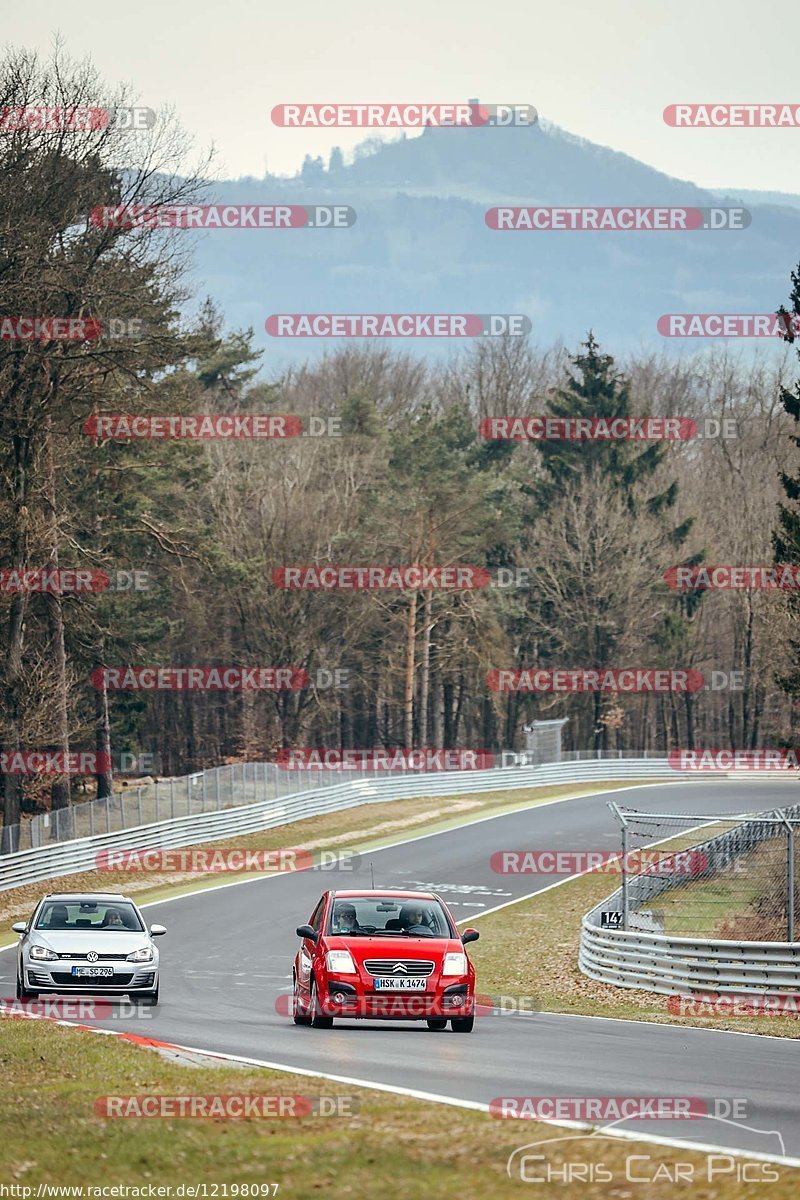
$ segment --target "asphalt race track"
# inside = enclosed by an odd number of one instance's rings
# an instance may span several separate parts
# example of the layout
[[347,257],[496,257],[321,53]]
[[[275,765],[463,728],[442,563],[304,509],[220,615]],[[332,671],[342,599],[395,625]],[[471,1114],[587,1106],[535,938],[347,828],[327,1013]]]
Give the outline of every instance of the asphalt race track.
[[[461,924],[499,905],[552,884],[555,877],[496,875],[489,866],[495,850],[531,848],[618,849],[618,832],[606,802],[655,811],[713,813],[763,810],[795,801],[797,790],[778,782],[705,781],[628,789],[540,806],[374,851],[353,872],[305,871],[216,889],[148,906],[148,917],[169,927],[162,943],[162,1003],[149,1020],[112,1021],[109,1026],[184,1045],[480,1104],[502,1096],[681,1096],[748,1100],[747,1128],[717,1120],[626,1122],[624,1129],[694,1143],[800,1158],[800,1048],[796,1041],[698,1029],[543,1013],[479,1016],[471,1036],[429,1031],[424,1024],[337,1021],[332,1031],[296,1027],[286,1015],[291,966],[298,942],[293,929],[307,919],[320,892],[331,887],[370,886],[370,859],[377,886],[432,889],[441,893]],[[0,995],[13,996],[14,948],[0,954]],[[530,1140],[521,1121],[519,1144]]]

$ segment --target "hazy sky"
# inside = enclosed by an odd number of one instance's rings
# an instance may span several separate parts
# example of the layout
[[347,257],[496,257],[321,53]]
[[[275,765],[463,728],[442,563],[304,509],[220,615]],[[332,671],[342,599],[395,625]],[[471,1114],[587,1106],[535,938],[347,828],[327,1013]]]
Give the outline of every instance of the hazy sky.
[[797,54],[800,43],[800,10],[794,5],[735,0],[705,5],[693,0],[563,0],[547,4],[539,0],[406,0],[394,6],[377,0],[304,1],[276,5],[248,0],[137,1],[134,5],[66,6],[55,0],[39,0],[33,5],[16,5],[7,37],[15,44],[47,50],[56,31],[60,31],[72,56],[90,55],[110,82],[129,80],[139,91],[143,105],[172,104],[200,148],[216,143],[221,175],[263,175],[265,158],[272,172],[293,173],[306,153],[327,155],[332,145],[351,147],[371,133],[363,130],[287,130],[272,126],[269,112],[276,103],[292,101],[484,101],[534,104],[541,115],[573,133],[628,153],[670,174],[708,187],[731,186],[800,192],[800,129],[672,129],[663,124],[662,109],[671,102],[800,102]]

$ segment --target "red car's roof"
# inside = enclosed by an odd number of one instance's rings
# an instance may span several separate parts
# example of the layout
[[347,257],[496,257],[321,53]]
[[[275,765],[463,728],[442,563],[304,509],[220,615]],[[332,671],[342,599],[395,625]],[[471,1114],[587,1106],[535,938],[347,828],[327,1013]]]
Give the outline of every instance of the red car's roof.
[[433,900],[436,898],[433,893],[429,892],[386,889],[359,889],[341,890],[337,889],[332,893],[337,899],[353,897],[360,897],[417,899]]

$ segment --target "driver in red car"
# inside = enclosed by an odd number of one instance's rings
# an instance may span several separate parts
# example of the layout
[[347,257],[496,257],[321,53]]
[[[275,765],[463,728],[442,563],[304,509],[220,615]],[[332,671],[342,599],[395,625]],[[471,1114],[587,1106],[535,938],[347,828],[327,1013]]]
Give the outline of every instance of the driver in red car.
[[343,903],[336,906],[334,910],[333,920],[334,932],[344,935],[360,928],[357,919],[355,907],[351,904],[345,904]]
[[426,916],[424,910],[418,906],[414,905],[405,905],[401,910],[399,917],[401,925],[405,932],[411,935],[430,935],[431,931],[430,927],[426,920]]

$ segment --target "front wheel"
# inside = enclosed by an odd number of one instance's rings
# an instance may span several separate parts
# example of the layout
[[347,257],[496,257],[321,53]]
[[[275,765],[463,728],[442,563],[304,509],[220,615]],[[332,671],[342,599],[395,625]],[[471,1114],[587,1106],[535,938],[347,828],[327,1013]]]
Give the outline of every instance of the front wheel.
[[445,1029],[447,1024],[447,1019],[443,1018],[428,1018],[426,1023],[429,1030],[440,1031]]
[[333,1027],[333,1016],[322,1015],[317,991],[316,982],[312,978],[310,993],[310,1007],[312,1014],[311,1024],[314,1028],[321,1029],[329,1029]]
[[292,1002],[293,1020],[296,1025],[303,1026],[310,1026],[312,1023],[312,1017],[302,1012],[300,1005],[300,999],[297,988],[297,981],[294,980],[293,985]]
[[28,991],[23,985],[20,976],[17,974],[16,981],[15,994],[17,1000],[34,1000],[38,999],[39,993],[35,991]]
[[139,1007],[147,1008],[159,1005],[159,989],[160,985],[158,985],[153,993],[136,995],[135,1000]]
[[468,1033],[473,1030],[474,1022],[474,1014],[465,1018],[453,1018],[451,1021],[451,1025],[453,1032]]

